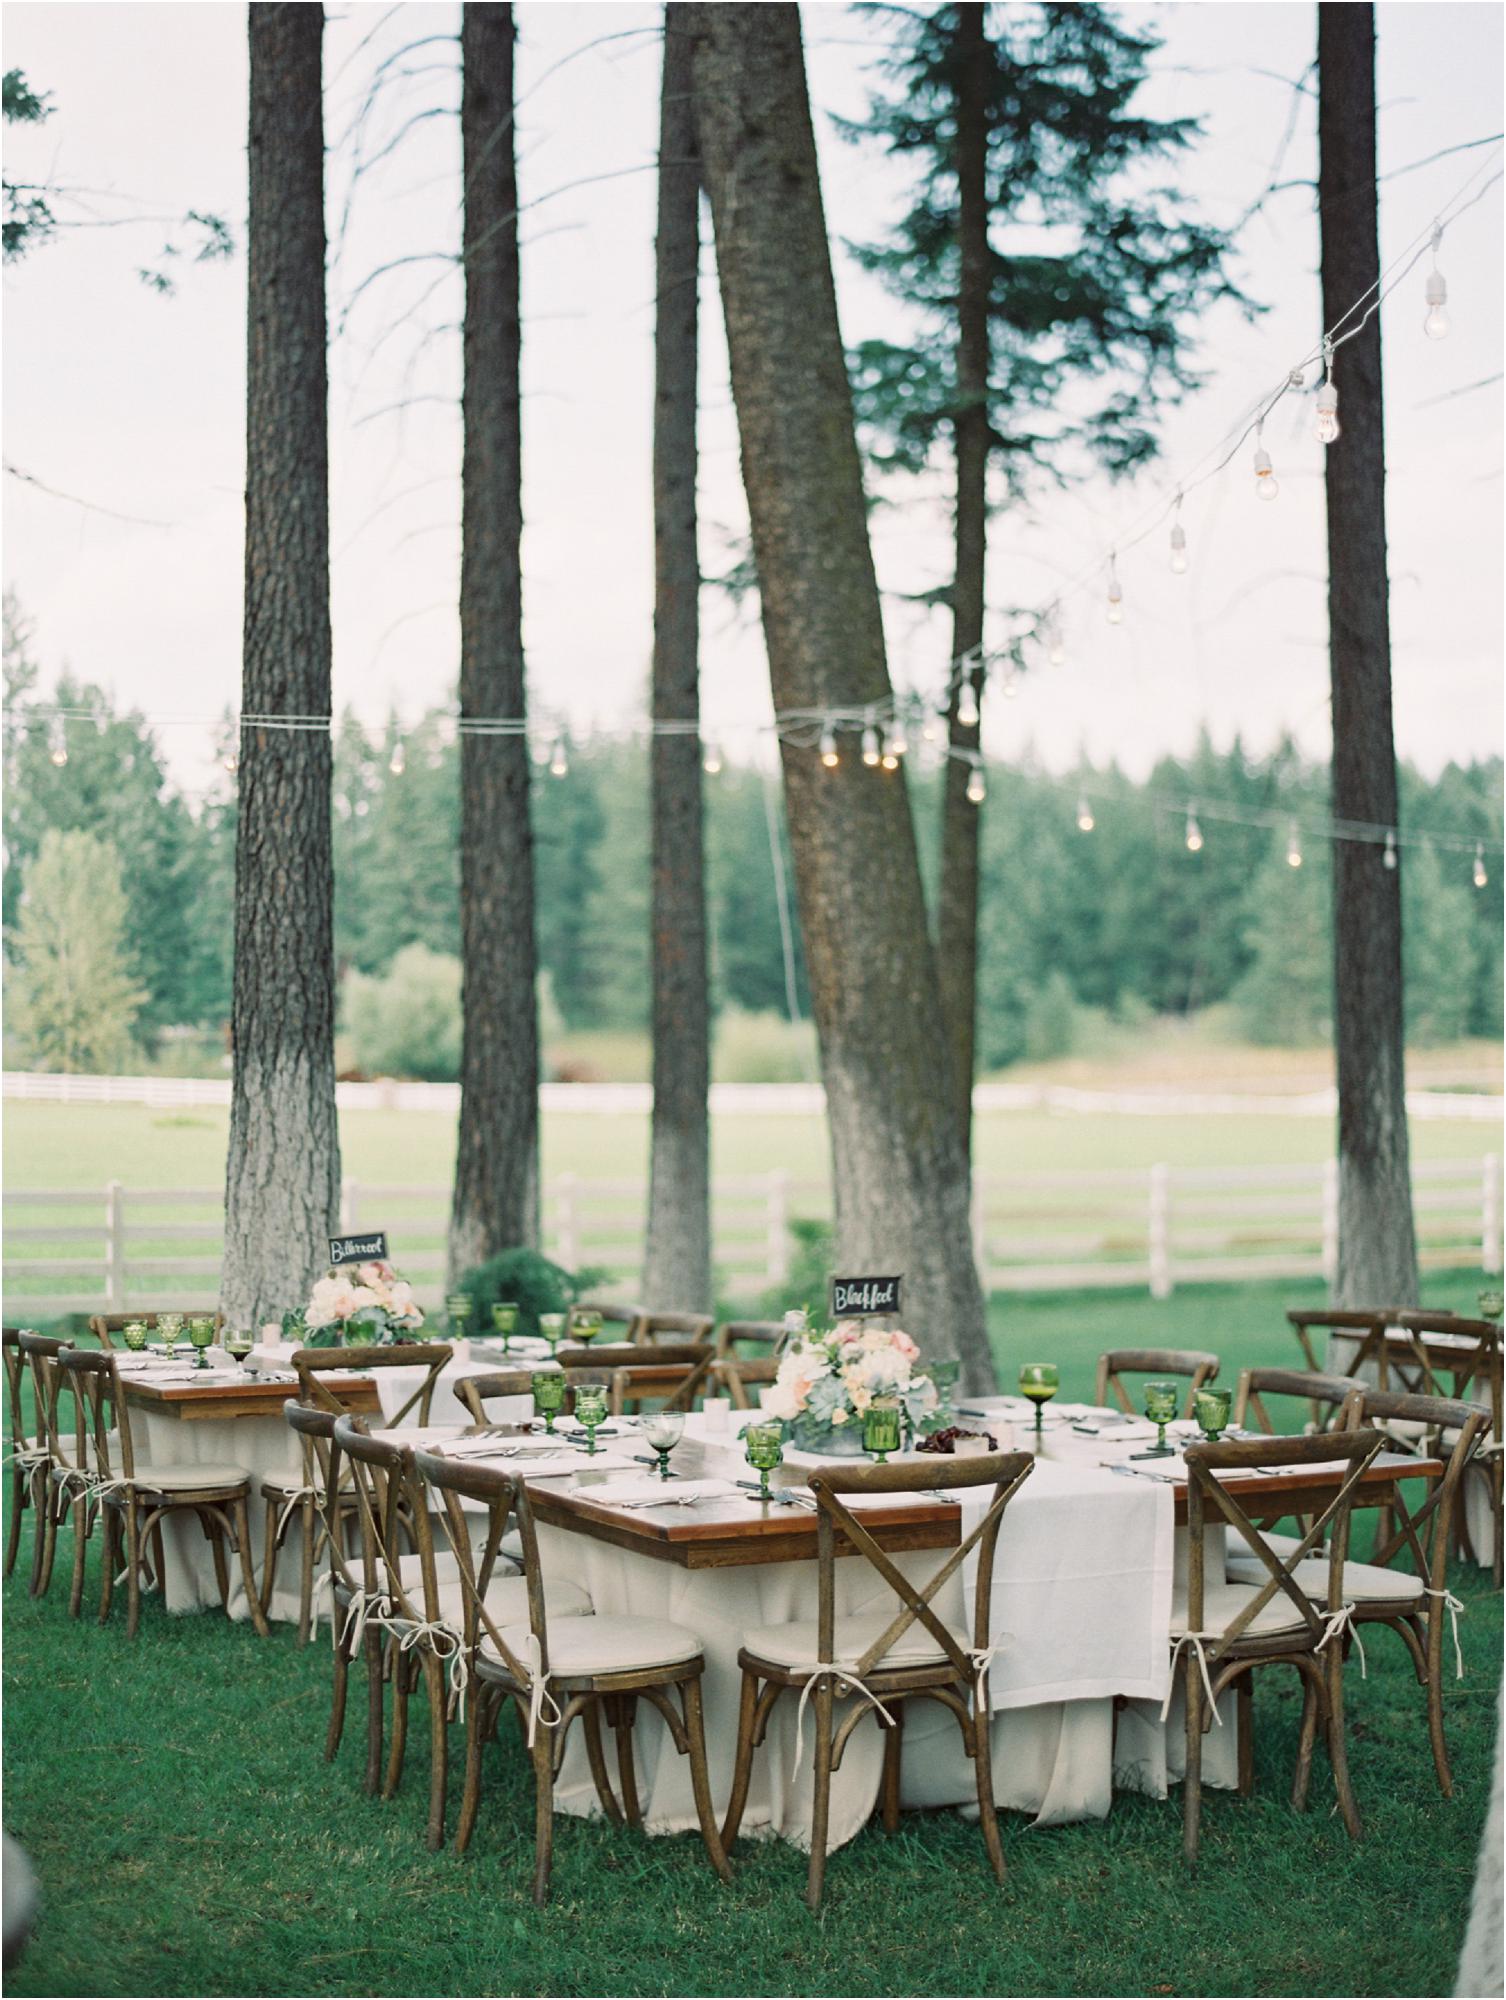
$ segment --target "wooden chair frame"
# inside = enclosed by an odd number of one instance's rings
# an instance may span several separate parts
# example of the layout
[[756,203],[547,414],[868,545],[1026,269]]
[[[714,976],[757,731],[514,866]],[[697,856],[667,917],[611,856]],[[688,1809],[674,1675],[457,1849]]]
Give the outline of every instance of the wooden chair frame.
[[[744,1645],[737,1658],[743,1675],[735,1769],[721,1838],[729,1853],[736,1840],[748,1793],[754,1752],[764,1741],[769,1717],[781,1692],[798,1688],[812,1699],[816,1728],[814,1802],[806,1902],[818,1910],[824,1885],[832,1776],[856,1727],[871,1712],[885,1734],[881,1808],[885,1831],[897,1831],[904,1701],[933,1698],[955,1715],[974,1773],[984,1843],[994,1875],[1002,1884],[1006,1872],[993,1795],[988,1678],[994,1553],[1006,1506],[1035,1466],[1030,1453],[1001,1453],[924,1463],[822,1467],[809,1478],[817,1502],[818,1662],[795,1668],[760,1656]],[[983,1517],[923,1585],[907,1578],[841,1497],[845,1494],[895,1494],[990,1485],[995,1489]],[[836,1563],[839,1553],[861,1555],[895,1594],[901,1607],[876,1640],[856,1660],[836,1662]],[[933,1606],[937,1595],[975,1548],[978,1558],[970,1650],[960,1646]],[[916,1623],[935,1641],[941,1660],[885,1668],[881,1663],[898,1640]],[[856,1704],[835,1727],[835,1702],[849,1694]]]
[[[269,1636],[254,1573],[249,1528],[250,1474],[219,1486],[178,1492],[153,1483],[150,1464],[137,1471],[131,1428],[112,1352],[69,1348],[56,1357],[62,1381],[73,1390],[77,1420],[77,1466],[92,1468],[86,1504],[103,1508],[103,1578],[98,1622],[107,1623],[116,1582],[115,1565],[123,1532],[128,1611],[127,1638],[135,1639],[139,1626],[143,1557],[148,1543],[155,1540],[159,1578],[162,1567],[160,1524],[171,1513],[193,1512],[211,1546],[222,1605],[229,1611],[229,1577],[224,1543],[227,1539],[239,1557],[251,1620],[259,1637]],[[118,1474],[111,1459],[111,1438],[117,1439],[121,1458]],[[112,1411],[117,1419],[113,1430],[108,1419]]]
[[49,1588],[55,1560],[57,1532],[64,1517],[71,1515],[76,1537],[74,1594],[70,1599],[70,1612],[76,1616],[82,1592],[82,1553],[76,1542],[92,1530],[92,1515],[84,1503],[84,1485],[75,1477],[71,1455],[63,1449],[56,1421],[59,1386],[56,1360],[72,1342],[17,1328],[14,1349],[30,1373],[33,1389],[36,1451],[46,1450],[46,1461],[36,1460],[35,1489],[38,1517],[35,1530],[29,1595],[40,1598]]
[[673,1311],[645,1311],[640,1312],[630,1337],[637,1346],[657,1346],[661,1345],[661,1336],[667,1335],[680,1344],[710,1345],[715,1323],[714,1315]]
[[651,1363],[635,1364],[613,1368],[609,1378],[609,1409],[612,1416],[622,1416],[630,1405],[640,1409],[645,1400],[654,1399],[664,1410],[688,1412],[693,1409],[696,1395],[704,1390],[713,1366],[713,1351],[708,1345],[694,1361],[655,1360]]
[[441,1372],[454,1353],[448,1343],[425,1342],[394,1345],[299,1348],[290,1359],[299,1379],[300,1401],[344,1416],[347,1407],[319,1379],[320,1375],[347,1371],[358,1372],[404,1367],[420,1367],[427,1371],[424,1379],[394,1414],[382,1417],[382,1427],[395,1428],[411,1415],[418,1426],[428,1425],[434,1389]]
[[1137,1409],[1126,1393],[1120,1377],[1125,1374],[1141,1374],[1153,1377],[1164,1376],[1191,1377],[1181,1416],[1184,1420],[1192,1415],[1195,1395],[1205,1384],[1217,1379],[1220,1363],[1218,1355],[1205,1351],[1162,1349],[1123,1349],[1107,1351],[1099,1356],[1094,1401],[1100,1405],[1108,1405],[1112,1390],[1114,1399],[1125,1412],[1136,1417],[1144,1417],[1143,1407]]
[[[1197,1862],[1200,1835],[1202,1739],[1220,1694],[1262,1667],[1283,1663],[1296,1669],[1304,1684],[1304,1703],[1292,1797],[1294,1810],[1305,1806],[1318,1727],[1323,1725],[1341,1813],[1350,1837],[1359,1838],[1360,1819],[1349,1782],[1344,1732],[1342,1675],[1345,1645],[1337,1641],[1344,1611],[1343,1578],[1353,1500],[1358,1483],[1387,1442],[1376,1429],[1349,1429],[1317,1436],[1191,1445],[1185,1455],[1188,1478],[1188,1638],[1176,1641],[1172,1659],[1182,1649],[1185,1704],[1184,1855],[1189,1867]],[[1338,1458],[1348,1462],[1338,1490],[1316,1514],[1293,1552],[1279,1556],[1265,1540],[1256,1521],[1216,1476],[1218,1472],[1331,1463]],[[1204,1536],[1210,1521],[1233,1527],[1267,1573],[1264,1581],[1221,1633],[1205,1632]],[[1328,1588],[1321,1610],[1296,1579],[1297,1566],[1314,1552],[1328,1556]],[[1278,1597],[1285,1597],[1295,1615],[1288,1630],[1264,1635],[1248,1632],[1255,1618]],[[1241,1730],[1240,1789],[1248,1790],[1252,1747],[1249,1730]]]
[[754,1407],[747,1390],[751,1387],[771,1384],[776,1380],[780,1362],[776,1359],[753,1359],[732,1355],[716,1360],[712,1365],[712,1375],[718,1387],[728,1395],[737,1410],[745,1411]]
[[[1235,1429],[1246,1428],[1249,1415],[1266,1435],[1278,1434],[1262,1399],[1269,1394],[1303,1399],[1308,1403],[1311,1424],[1321,1429],[1336,1428],[1354,1384],[1349,1378],[1277,1367],[1271,1368],[1245,1368],[1239,1375],[1231,1413],[1231,1424]],[[1329,1421],[1325,1423],[1323,1413],[1326,1407]]]
[[783,1347],[786,1337],[786,1330],[782,1322],[777,1320],[733,1320],[725,1322],[717,1329],[714,1343],[718,1362],[734,1361],[739,1358],[734,1351],[738,1342],[747,1342],[776,1353]]
[[638,1304],[600,1298],[589,1298],[576,1301],[567,1312],[565,1337],[572,1337],[576,1315],[585,1312],[600,1313],[604,1326],[622,1326],[625,1330],[621,1338],[624,1344],[635,1344],[638,1324],[646,1316],[644,1308]]
[[[574,1675],[551,1674],[545,1596],[534,1520],[524,1477],[498,1467],[454,1460],[419,1449],[414,1455],[417,1472],[443,1498],[445,1528],[461,1574],[465,1617],[465,1654],[471,1676],[467,1704],[467,1752],[464,1796],[456,1836],[457,1852],[467,1847],[479,1809],[482,1743],[499,1707],[511,1699],[524,1723],[535,1774],[535,1904],[547,1903],[553,1852],[553,1788],[572,1723],[581,1721],[591,1772],[603,1809],[611,1823],[642,1826],[631,1741],[638,1698],[646,1699],[663,1718],[676,1749],[688,1759],[701,1833],[712,1867],[723,1881],[732,1879],[715,1818],[705,1748],[700,1684],[704,1655],[669,1666]],[[515,1519],[523,1550],[528,1596],[532,1660],[521,1659],[508,1647],[484,1600],[509,1519]],[[489,1529],[479,1569],[475,1561],[461,1498],[483,1501],[489,1508]],[[603,1717],[615,1732],[622,1800],[620,1805],[607,1774],[601,1727]],[[546,1693],[554,1718],[535,1701],[534,1723],[528,1723],[535,1687]],[[680,1708],[669,1697],[676,1690]]]
[[12,1575],[18,1555],[23,1515],[28,1509],[36,1515],[38,1541],[42,1538],[52,1454],[42,1431],[28,1436],[23,1413],[23,1388],[29,1365],[19,1345],[21,1332],[30,1330],[7,1326],[0,1332],[9,1415],[10,1442],[9,1463],[10,1507],[3,1575]]
[[498,1421],[486,1412],[485,1403],[492,1398],[509,1398],[531,1394],[534,1374],[538,1371],[531,1368],[463,1377],[456,1385],[456,1394],[477,1425],[488,1425]]
[[1439,1787],[1446,1798],[1454,1791],[1445,1735],[1442,1700],[1445,1623],[1457,1613],[1448,1586],[1448,1556],[1454,1540],[1454,1516],[1462,1501],[1465,1476],[1484,1448],[1491,1431],[1490,1414],[1478,1405],[1454,1399],[1390,1393],[1361,1386],[1352,1389],[1343,1417],[1350,1428],[1396,1420],[1423,1424],[1440,1434],[1450,1429],[1457,1433],[1442,1479],[1431,1484],[1425,1501],[1413,1512],[1399,1489],[1369,1563],[1389,1568],[1403,1549],[1410,1553],[1424,1590],[1416,1603],[1373,1601],[1357,1603],[1354,1615],[1356,1623],[1389,1625],[1403,1639],[1411,1656],[1419,1684],[1425,1689],[1430,1743]]

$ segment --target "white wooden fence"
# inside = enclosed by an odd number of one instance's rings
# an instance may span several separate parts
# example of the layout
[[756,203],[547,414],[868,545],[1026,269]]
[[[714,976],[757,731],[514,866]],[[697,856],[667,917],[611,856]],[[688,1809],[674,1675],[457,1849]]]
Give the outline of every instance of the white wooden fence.
[[[973,1236],[980,1273],[987,1289],[1014,1291],[1143,1286],[1162,1298],[1178,1283],[1334,1276],[1337,1253],[1337,1167],[1328,1164],[1188,1169],[1167,1167],[978,1176],[974,1189]],[[116,1180],[101,1189],[5,1192],[4,1314],[8,1323],[34,1321],[67,1312],[208,1305],[217,1291],[223,1225],[222,1192],[208,1189],[129,1189]],[[787,1279],[791,1218],[829,1213],[825,1187],[777,1172],[714,1182],[713,1233],[720,1290],[748,1300]],[[1423,1267],[1502,1269],[1501,1156],[1416,1164],[1414,1204]],[[557,1176],[544,1190],[544,1248],[567,1268],[604,1267],[626,1289],[638,1280],[645,1204],[642,1182]],[[428,1305],[442,1296],[449,1189],[440,1185],[362,1184],[343,1183],[340,1228],[386,1228],[398,1263]]]

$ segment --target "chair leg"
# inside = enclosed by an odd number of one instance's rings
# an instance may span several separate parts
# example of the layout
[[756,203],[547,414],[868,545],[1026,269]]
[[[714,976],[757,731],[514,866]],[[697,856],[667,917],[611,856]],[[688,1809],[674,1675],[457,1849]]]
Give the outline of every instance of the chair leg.
[[1361,1833],[1361,1822],[1350,1784],[1347,1763],[1347,1747],[1344,1730],[1343,1687],[1343,1659],[1339,1648],[1332,1647],[1326,1664],[1328,1748],[1342,1819],[1351,1838],[1358,1839]]
[[249,1530],[249,1510],[246,1496],[242,1495],[233,1502],[231,1513],[235,1538],[238,1548],[243,1586],[253,1626],[259,1637],[268,1637],[270,1629],[262,1606],[256,1579]]
[[1453,1797],[1454,1789],[1444,1730],[1443,1705],[1443,1631],[1444,1607],[1435,1601],[1435,1608],[1430,1611],[1427,1622],[1425,1687],[1430,1743],[1440,1789],[1444,1797]]
[[699,1676],[693,1676],[680,1684],[694,1797],[703,1841],[714,1870],[724,1882],[732,1881],[732,1874],[717,1826],[712,1802],[704,1736],[704,1724]]
[[811,1852],[806,1897],[808,1906],[814,1911],[819,1909],[823,1890],[828,1835],[832,1760],[833,1687],[831,1674],[820,1674],[814,1698],[816,1738]]
[[276,1523],[278,1510],[274,1501],[268,1498],[265,1503],[264,1528],[263,1572],[260,1593],[260,1601],[264,1614],[269,1610],[275,1578],[277,1555]]
[[4,1574],[7,1578],[13,1571],[18,1555],[23,1510],[26,1504],[28,1478],[19,1467],[12,1467],[11,1480],[10,1513],[4,1567]]
[[58,1519],[58,1495],[49,1476],[44,1491],[45,1532],[40,1521],[34,1554],[34,1565],[31,1595],[39,1597],[45,1595],[50,1584],[55,1556]]
[[[535,1818],[536,1865],[534,1887],[534,1903],[540,1907],[548,1902],[552,1857],[553,1800],[553,1732],[541,1725],[537,1730],[532,1753],[536,1788]],[[589,1703],[584,1714],[591,1716],[596,1706]],[[598,1728],[596,1740],[599,1754],[600,1740]]]
[[330,1720],[327,1731],[324,1755],[326,1762],[332,1762],[338,1751],[343,1732],[349,1677],[349,1660],[337,1634],[334,1649],[334,1666]]
[[[1007,1876],[994,1795],[991,1755],[991,1715],[986,1705],[981,1712],[975,1711],[972,1725],[975,1779],[980,1815],[980,1823],[988,1859],[996,1880],[1002,1884]],[[895,1758],[896,1806],[899,1765],[897,1752]],[[903,1716],[903,1704],[899,1704],[896,1715]],[[894,1733],[897,1742],[899,1733],[896,1729]]]
[[462,1801],[455,1839],[455,1851],[463,1854],[467,1849],[479,1809],[482,1757],[485,1696],[480,1686],[473,1684],[469,1691],[466,1716],[466,1759]]
[[127,1602],[128,1606],[127,1637],[132,1640],[137,1636],[140,1614],[140,1530],[135,1492],[127,1488],[125,1512]]
[[582,1726],[591,1774],[606,1816],[611,1823],[618,1825],[623,1823],[622,1811],[611,1786],[607,1771],[601,1729],[600,1704],[593,1700],[586,1704],[581,1716]]
[[[317,1520],[312,1499],[305,1498],[301,1503],[299,1517],[302,1542],[300,1566],[300,1605],[297,1644],[301,1647],[307,1646],[311,1635],[315,1543],[317,1535]],[[264,1612],[269,1608],[264,1604]]]
[[392,1679],[392,1735],[386,1775],[380,1797],[389,1801],[395,1794],[401,1779],[406,1749],[410,1684],[409,1660],[399,1653],[393,1664]]
[[1304,1810],[1307,1802],[1312,1762],[1320,1716],[1325,1704],[1319,1671],[1309,1664],[1298,1670],[1305,1691],[1291,1801],[1294,1810]]
[[443,1847],[448,1765],[447,1699],[448,1692],[444,1669],[436,1655],[426,1651],[423,1660],[423,1671],[430,1712],[430,1797],[427,1844],[432,1852]]
[[636,1783],[633,1735],[637,1701],[630,1695],[618,1694],[612,1701],[612,1722],[615,1736],[623,1809],[628,1825],[641,1828],[642,1818]]
[[753,1750],[753,1728],[758,1696],[758,1681],[751,1671],[743,1670],[733,1779],[727,1809],[722,1823],[721,1838],[723,1849],[729,1854],[737,1838],[749,1788]]
[[1238,1679],[1236,1707],[1238,1790],[1240,1797],[1251,1797],[1254,1780],[1253,1673],[1245,1673]]
[[1199,1667],[1195,1651],[1189,1648],[1185,1656],[1184,1682],[1185,1698],[1184,1847],[1184,1859],[1189,1868],[1196,1865],[1199,1853],[1201,1805],[1202,1695]]
[[363,1651],[367,1673],[368,1705],[367,1732],[367,1760],[362,1789],[369,1795],[376,1795],[380,1790],[382,1779],[382,1746],[384,1718],[383,1648],[379,1632],[368,1628],[363,1641]]
[[116,1509],[106,1505],[102,1510],[102,1575],[98,1621],[102,1626],[108,1621],[114,1593],[116,1568],[120,1550],[119,1517]]
[[88,1502],[82,1495],[71,1507],[74,1535],[74,1553],[68,1610],[71,1617],[77,1618],[80,1614],[84,1589],[86,1548],[88,1537]]

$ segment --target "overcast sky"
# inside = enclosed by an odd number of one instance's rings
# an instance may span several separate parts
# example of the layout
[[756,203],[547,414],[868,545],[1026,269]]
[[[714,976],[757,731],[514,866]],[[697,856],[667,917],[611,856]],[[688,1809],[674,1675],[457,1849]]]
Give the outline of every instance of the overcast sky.
[[[47,681],[66,663],[156,718],[175,771],[192,787],[218,778],[202,721],[236,704],[241,611],[244,261],[184,269],[176,298],[158,298],[135,277],[166,233],[159,224],[74,230],[5,273],[5,460],[69,500],[6,477],[4,576],[34,620]],[[658,9],[627,5],[523,4],[518,10],[524,256],[526,640],[533,707],[582,729],[622,727],[643,713],[651,635],[651,308]],[[458,650],[458,269],[436,257],[458,243],[457,8],[344,5],[329,24],[325,65],[330,168],[335,699],[374,722],[452,698]],[[1280,410],[1265,432],[1283,490],[1274,507],[1256,504],[1249,443],[1184,505],[1191,571],[1170,575],[1165,525],[1120,557],[1126,619],[1109,629],[1098,575],[1065,606],[1066,663],[985,709],[986,748],[1063,767],[1081,752],[1139,769],[1208,728],[1261,747],[1288,729],[1316,756],[1329,749],[1321,461],[1308,400]],[[1495,183],[1448,233],[1442,251],[1453,332],[1439,343],[1422,334],[1424,262],[1382,310],[1398,749],[1424,767],[1501,750],[1501,388],[1502,311],[1501,186]],[[6,6],[4,60],[57,103],[44,127],[6,133],[8,172],[83,187],[96,217],[212,210],[244,232],[245,9],[230,0]],[[1238,278],[1269,309],[1251,325],[1229,310],[1208,317],[1199,358],[1208,380],[1167,422],[1164,462],[1129,489],[1100,480],[996,522],[989,568],[992,604],[1037,603],[1094,568],[1314,343],[1320,324],[1312,193],[1300,187],[1275,196],[1241,238]],[[1165,37],[1146,109],[1204,117],[1208,132],[1188,173],[1210,220],[1232,221],[1273,177],[1306,182],[1315,173],[1314,98],[1292,92],[1315,53],[1312,5],[1202,3],[1121,11]],[[1502,129],[1502,9],[1493,3],[1379,7],[1382,264],[1398,258],[1467,182],[1477,190],[1499,170],[1498,145],[1404,168]],[[892,167],[835,137],[827,114],[862,109],[878,25],[834,3],[802,9],[845,338],[903,332],[896,310],[840,251],[840,241],[882,234],[902,190]],[[707,725],[736,757],[767,749],[768,681],[756,624],[707,593],[703,684]],[[708,242],[703,380],[703,568],[718,571],[744,516]],[[874,519],[880,581],[895,594],[944,581],[950,567],[946,507],[918,490]],[[948,620],[891,600],[887,612],[895,681],[936,685],[948,655]],[[412,70],[355,119],[376,63],[419,41],[392,69]],[[430,107],[386,159],[352,183],[352,169]],[[363,285],[380,264],[416,260]]]

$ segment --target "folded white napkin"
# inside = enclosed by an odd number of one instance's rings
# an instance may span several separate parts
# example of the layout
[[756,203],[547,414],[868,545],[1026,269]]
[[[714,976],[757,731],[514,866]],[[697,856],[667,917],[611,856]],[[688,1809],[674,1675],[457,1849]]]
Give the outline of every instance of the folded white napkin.
[[[597,1428],[597,1435],[604,1438],[638,1429],[638,1418],[625,1416],[611,1417]],[[555,1419],[555,1431],[561,1434],[586,1436],[586,1428],[572,1415],[558,1415]]]
[[640,1508],[675,1505],[691,1505],[701,1501],[739,1497],[738,1489],[732,1481],[714,1478],[697,1480],[677,1479],[662,1481],[654,1476],[615,1479],[603,1487],[589,1487],[580,1489],[586,1496],[602,1504],[615,1507]]

